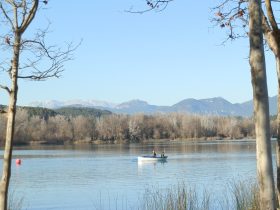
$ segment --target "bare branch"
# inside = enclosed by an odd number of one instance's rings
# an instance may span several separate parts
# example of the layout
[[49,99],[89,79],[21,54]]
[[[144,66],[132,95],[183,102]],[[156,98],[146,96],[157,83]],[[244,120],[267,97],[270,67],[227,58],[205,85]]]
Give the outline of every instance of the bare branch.
[[266,9],[268,18],[270,23],[273,30],[278,30],[278,26],[274,16],[271,4],[271,0],[265,0]]
[[[75,46],[74,47],[72,43],[68,44],[66,50],[56,49],[52,49],[56,47],[52,46],[50,47],[46,47],[44,42],[35,41],[31,40],[25,40],[24,43],[27,44],[32,44],[32,46],[28,46],[40,50],[36,53],[40,53],[36,56],[38,58],[34,60],[28,60],[29,63],[24,65],[21,69],[28,68],[34,69],[33,70],[33,71],[27,74],[20,74],[19,73],[18,78],[24,79],[27,79],[39,81],[45,80],[52,77],[60,77],[60,75],[64,70],[64,63],[68,61],[73,59],[72,52],[74,52],[81,43]],[[49,62],[49,66],[46,68],[44,63],[44,67],[38,65],[39,62],[45,58],[50,61]],[[39,48],[36,48],[35,45],[39,45]]]
[[142,14],[146,12],[153,11],[151,10],[156,10],[158,12],[162,11],[167,7],[170,2],[175,1],[173,0],[145,0],[147,5],[148,5],[149,8],[148,9],[140,10],[133,11],[132,9],[126,10],[124,11],[126,12],[133,13]]
[[19,32],[22,33],[24,32],[31,22],[35,16],[38,8],[39,2],[39,0],[33,0],[33,4],[29,12],[27,17],[23,20],[22,24],[19,29]]
[[[212,20],[215,24],[221,27],[226,29],[227,36],[225,41],[223,43],[230,39],[234,40],[241,37],[247,37],[248,33],[248,18],[249,20],[248,11],[248,0],[223,0],[220,4],[212,9],[215,15],[215,16]],[[265,38],[265,42],[273,52],[278,54],[278,47],[275,49],[276,43],[280,42],[280,30],[278,29],[278,25],[277,20],[274,15],[271,2],[280,3],[280,0],[263,0],[262,3],[264,9],[261,10],[262,18],[262,25],[263,31]]]
[[0,88],[1,88],[7,91],[8,93],[9,95],[11,91],[10,90],[7,86],[4,86],[0,84]]
[[16,3],[13,4],[14,19],[14,26],[17,30],[18,26],[18,10],[17,12],[18,8],[16,5]]
[[[22,0],[22,2],[21,6],[23,10],[22,17],[22,22],[24,20],[26,19],[27,11],[27,4],[26,0]],[[20,24],[22,25],[23,23],[23,22]]]
[[271,30],[269,23],[266,17],[263,12],[264,11],[260,11],[262,12],[262,27],[265,34],[269,33]]
[[47,55],[48,58],[53,59],[52,55],[50,55],[50,46],[48,49],[43,42],[35,40],[26,40],[22,42],[22,46],[28,44],[33,44],[37,45],[36,44],[41,48],[43,52],[42,53]]
[[0,8],[5,17],[8,21],[10,24],[13,30],[14,31],[15,31],[15,27],[12,20],[11,19],[8,15],[6,11],[3,7],[2,3],[0,3]]
[[[71,43],[67,44],[65,49],[52,45],[48,45],[45,38],[49,31],[49,24],[45,30],[37,30],[34,37],[27,39],[25,39],[21,36],[34,18],[39,7],[39,0],[29,0],[31,1],[24,0],[18,1],[10,0],[6,0],[6,4],[10,4],[10,10],[6,9],[5,4],[0,4],[0,11],[3,10],[3,14],[7,16],[7,20],[11,23],[14,21],[13,27],[15,28],[9,35],[1,36],[0,37],[3,41],[1,45],[3,50],[12,52],[13,48],[15,47],[12,41],[15,34],[19,34],[21,38],[19,46],[21,56],[19,57],[20,61],[19,61],[17,78],[35,80],[39,81],[47,79],[51,77],[59,77],[64,70],[64,63],[73,59],[73,53],[81,43],[81,42],[76,46]],[[13,63],[13,58],[9,64],[9,58],[4,58],[0,70],[6,72],[11,76],[11,63]],[[46,5],[49,1],[41,1]],[[18,27],[17,24],[21,24]]]
[[248,28],[248,20],[249,18],[248,13],[248,9],[247,4],[248,0],[240,0],[236,1],[232,0],[225,0],[219,5],[213,8],[212,11],[215,15],[215,18],[212,19],[212,21],[222,28],[226,28],[227,30],[227,34],[226,41],[222,42],[224,43],[228,40],[232,40],[243,37],[247,37],[248,35],[247,26]]

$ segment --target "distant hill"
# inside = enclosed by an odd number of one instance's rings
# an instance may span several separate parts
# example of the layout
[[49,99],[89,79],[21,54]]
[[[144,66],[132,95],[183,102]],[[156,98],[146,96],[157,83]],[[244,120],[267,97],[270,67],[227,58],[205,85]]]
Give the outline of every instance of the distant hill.
[[115,113],[132,114],[138,113],[153,114],[159,112],[168,112],[170,107],[166,106],[161,106],[151,105],[144,101],[140,100],[130,100],[132,101],[125,102],[118,105],[113,108],[107,108],[111,111]]
[[86,116],[90,116],[99,117],[103,115],[108,115],[113,114],[110,111],[97,109],[95,108],[77,107],[62,107],[64,108],[55,109],[55,111],[59,114],[66,116],[72,116],[74,117],[79,115]]
[[27,111],[29,117],[34,116],[40,116],[41,118],[48,119],[50,117],[56,116],[58,113],[53,110],[47,108],[35,107],[28,107],[24,106],[26,107],[17,107],[19,108]]
[[187,99],[180,102],[172,106],[172,109],[177,112],[187,112],[200,114],[221,115],[240,115],[240,106],[231,103],[224,99],[220,97],[215,98],[205,99],[200,100],[192,99]]
[[[57,109],[51,109],[39,107],[22,106],[18,106],[17,109],[26,110],[29,117],[35,116],[39,116],[41,118],[47,119],[50,117],[52,117],[58,115],[68,116],[72,116],[74,117],[79,115],[86,116],[90,116],[99,117],[104,115],[108,115],[112,114],[112,112],[105,110],[98,109],[94,108],[78,107],[65,107]],[[6,110],[7,107],[2,105],[0,105],[0,109],[2,110]]]
[[[138,100],[133,100],[128,102],[122,103],[113,108],[106,108],[115,113],[133,114],[138,113],[152,114],[157,113],[164,113],[179,112],[195,114],[206,115],[231,116],[238,116],[249,117],[253,115],[253,102],[252,100],[241,103],[231,103],[223,98],[221,97],[214,97],[216,98],[200,99],[186,99],[179,102],[171,106],[161,106],[151,105],[144,101]],[[275,115],[277,112],[277,96],[269,98],[270,111],[270,115]]]
[[[269,97],[269,105],[270,115],[276,115],[277,113],[277,96],[272,96],[274,97]],[[251,100],[246,102],[245,102],[241,104],[242,108],[243,108],[244,114],[245,116],[248,113],[253,114],[253,101]]]
[[[38,107],[22,106],[17,106],[17,110],[25,110],[27,113],[28,117],[37,116],[39,116],[41,118],[48,119],[50,117],[56,116],[58,113],[53,110],[46,108]],[[0,105],[0,110],[3,111],[7,112],[7,106],[3,105]]]
[[[191,99],[191,98],[183,100],[171,106],[163,106],[149,105],[146,101],[138,100],[133,100],[116,105],[112,103],[102,101],[100,102],[93,100],[86,101],[86,103],[82,103],[83,101],[76,100],[72,105],[70,101],[64,102],[55,101],[56,111],[60,110],[66,103],[69,106],[76,111],[81,113],[86,112],[84,109],[78,109],[84,107],[93,108],[110,111],[114,113],[130,114],[141,113],[147,114],[164,113],[179,112],[196,114],[207,115],[232,116],[252,116],[253,112],[253,104],[252,100],[241,103],[232,103],[221,97],[213,97],[215,98],[201,99]],[[270,115],[275,115],[277,112],[277,96],[269,97],[270,107]],[[40,106],[48,108],[49,105],[54,106],[54,101],[50,102],[48,101],[44,103],[40,102]],[[70,111],[61,111],[61,113],[67,114]],[[90,101],[95,103],[87,103]],[[88,110],[90,114],[91,111]]]

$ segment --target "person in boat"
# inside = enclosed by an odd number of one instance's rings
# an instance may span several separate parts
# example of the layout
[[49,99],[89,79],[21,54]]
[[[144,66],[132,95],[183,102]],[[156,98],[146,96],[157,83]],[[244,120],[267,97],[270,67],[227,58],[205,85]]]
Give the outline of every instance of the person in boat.
[[153,157],[156,157],[156,153],[154,149],[153,152]]
[[165,153],[164,150],[161,154],[161,157],[165,157]]

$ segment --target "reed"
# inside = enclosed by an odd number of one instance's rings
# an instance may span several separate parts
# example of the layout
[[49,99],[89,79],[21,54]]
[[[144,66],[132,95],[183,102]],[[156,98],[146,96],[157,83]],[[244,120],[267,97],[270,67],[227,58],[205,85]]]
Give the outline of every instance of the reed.
[[233,209],[240,210],[260,210],[259,201],[259,195],[258,186],[255,181],[245,180],[247,181],[238,181],[234,182],[230,185],[230,189],[234,206],[233,205]]
[[226,189],[221,192],[221,196],[217,198],[206,190],[199,193],[195,187],[188,187],[184,184],[181,183],[170,187],[166,189],[161,189],[157,187],[146,189],[143,198],[140,203],[140,207],[139,210],[155,210],[153,209],[162,210],[208,210],[212,209],[233,210],[260,210],[259,201],[259,196],[257,182],[245,180],[247,181],[234,181],[226,185]]
[[209,194],[205,191],[200,196],[194,188],[187,188],[185,184],[180,183],[180,184],[171,187],[167,189],[162,189],[156,188],[150,189],[146,189],[145,193],[143,197],[140,209],[143,210],[155,210],[153,209],[162,210],[206,210],[210,209],[210,198]]

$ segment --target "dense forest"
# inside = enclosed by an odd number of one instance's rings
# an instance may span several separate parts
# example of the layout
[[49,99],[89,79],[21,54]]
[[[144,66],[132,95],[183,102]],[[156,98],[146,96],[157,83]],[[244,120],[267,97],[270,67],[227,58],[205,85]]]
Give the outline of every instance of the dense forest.
[[[203,139],[207,140],[216,139],[231,139],[254,138],[255,134],[253,120],[252,118],[231,117],[211,116],[205,116],[177,113],[149,115],[140,114],[134,115],[118,115],[105,111],[88,108],[66,108],[55,110],[40,108],[22,107],[24,108],[18,108],[16,117],[15,138],[15,144],[22,144],[36,143],[45,144],[58,144],[84,142],[93,143],[110,143],[133,142],[140,142],[151,139]],[[6,117],[3,113],[0,117],[0,137],[2,144],[5,134]],[[272,135],[276,135],[276,122],[273,117],[271,120],[271,131]]]

